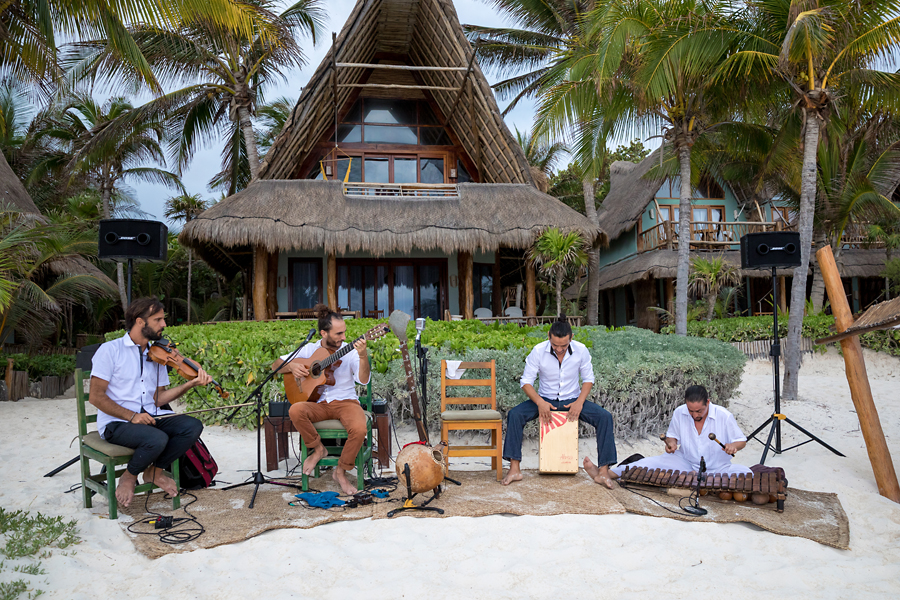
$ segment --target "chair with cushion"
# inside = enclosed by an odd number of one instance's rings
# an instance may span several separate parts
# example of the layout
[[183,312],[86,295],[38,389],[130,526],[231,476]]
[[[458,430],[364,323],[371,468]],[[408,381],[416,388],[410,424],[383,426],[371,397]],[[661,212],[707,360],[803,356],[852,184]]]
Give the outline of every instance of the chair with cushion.
[[[372,430],[373,416],[371,411],[372,405],[372,384],[370,375],[370,380],[366,387],[366,394],[358,399],[367,417],[367,430],[364,442],[356,458],[355,464],[357,473],[357,490],[363,490],[365,486],[365,472],[368,468],[370,474],[372,469],[373,445],[373,434]],[[322,440],[348,439],[348,435],[346,430],[338,420],[334,419],[313,423]],[[314,472],[314,477],[320,477],[320,466],[337,466],[342,449],[341,445],[329,445],[325,444],[328,454],[319,461]],[[301,436],[300,444],[301,450],[300,465],[304,463],[308,455],[308,449]],[[307,492],[309,476],[302,474],[302,490]]]
[[[75,374],[76,401],[78,420],[78,433],[81,469],[82,488],[85,508],[92,508],[92,497],[95,492],[101,494],[107,498],[109,505],[109,519],[117,519],[116,479],[125,471],[124,467],[134,453],[133,449],[112,444],[102,439],[97,431],[88,432],[88,424],[97,422],[97,414],[87,415],[86,410],[88,395],[84,390],[84,381],[90,381],[90,372],[76,369]],[[159,489],[154,483],[139,483],[135,488],[135,495]],[[170,474],[180,491],[179,460],[173,462]],[[90,460],[98,462],[105,467],[97,474],[91,474]],[[180,509],[180,496],[174,496],[173,501],[173,509]],[[113,474],[111,483],[109,475]]]
[[[487,379],[450,379],[447,374],[447,360],[441,360],[441,440],[449,443],[449,432],[455,430],[491,430],[491,444],[487,446],[463,445],[449,445],[449,457],[491,456],[491,467],[496,470],[498,482],[502,477],[502,417],[497,409],[496,386],[496,369],[494,360],[487,362],[462,362],[457,366],[458,370],[482,369],[490,371]],[[477,397],[448,396],[448,388],[459,388],[468,387],[489,388],[489,395]],[[452,409],[452,405],[465,405],[471,408],[480,405],[490,407],[482,409],[474,408]]]

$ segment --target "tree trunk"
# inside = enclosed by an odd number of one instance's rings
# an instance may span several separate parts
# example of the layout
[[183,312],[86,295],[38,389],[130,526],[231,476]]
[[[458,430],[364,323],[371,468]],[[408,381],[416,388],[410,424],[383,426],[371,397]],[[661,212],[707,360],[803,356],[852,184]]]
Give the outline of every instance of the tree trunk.
[[807,281],[813,232],[817,173],[817,148],[819,136],[819,122],[815,111],[810,110],[807,114],[802,171],[801,176],[801,192],[799,216],[799,224],[801,259],[801,264],[794,272],[791,300],[791,309],[788,324],[788,331],[785,343],[784,362],[785,370],[782,395],[784,400],[795,400],[798,396],[798,386],[801,352],[800,347]]
[[187,289],[187,323],[190,324],[191,320],[191,300],[192,296],[191,292],[192,272],[192,248],[188,247],[188,266]]
[[717,297],[717,293],[712,293],[707,296],[708,308],[707,312],[706,321],[709,322],[713,320],[714,314],[716,301]]
[[[598,321],[599,307],[599,250],[594,243],[588,253],[588,286],[586,315],[587,325],[597,325]],[[585,213],[587,217],[593,224],[597,225],[597,213],[595,205],[595,187],[593,178],[585,178],[582,182],[583,194],[585,205]]]
[[[825,286],[821,271],[816,261],[812,265],[814,269],[813,274],[813,280],[810,298],[813,314],[817,314],[823,310],[825,291]],[[820,232],[816,232],[816,250],[825,246],[828,242],[826,236]]]
[[675,330],[676,335],[687,335],[687,324],[688,284],[690,266],[690,249],[691,233],[690,229],[691,205],[691,166],[690,161],[691,149],[685,140],[677,145],[680,167],[679,237],[678,258],[676,277]]
[[258,177],[259,165],[259,161],[255,135],[252,125],[248,108],[242,105],[238,110],[240,125],[244,139],[251,175],[251,180],[256,180]]
[[556,315],[558,319],[561,316],[562,312],[562,289],[563,275],[559,273],[556,278],[556,294],[557,306]]

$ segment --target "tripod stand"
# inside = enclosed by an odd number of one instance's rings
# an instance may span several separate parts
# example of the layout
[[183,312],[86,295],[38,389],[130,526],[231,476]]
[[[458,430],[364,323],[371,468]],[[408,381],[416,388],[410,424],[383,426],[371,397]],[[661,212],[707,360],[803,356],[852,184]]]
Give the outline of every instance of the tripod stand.
[[[259,490],[259,486],[266,483],[296,488],[302,490],[301,486],[277,481],[263,476],[261,468],[261,427],[263,402],[262,393],[263,388],[278,372],[282,366],[290,362],[296,355],[310,340],[315,333],[314,327],[305,339],[276,369],[272,370],[252,392],[248,395],[247,400],[255,397],[255,419],[257,431],[257,469],[250,480],[223,488],[224,491],[248,485],[255,485],[249,506],[250,510],[254,507],[255,499]],[[238,408],[225,419],[229,421],[236,415]]]
[[[780,375],[779,371],[780,355],[780,340],[778,328],[778,308],[776,303],[778,296],[778,286],[775,266],[772,266],[773,300],[773,341],[770,352],[774,365],[774,399],[775,409],[773,414],[748,437],[754,439],[756,435],[771,423],[771,428],[759,463],[763,465],[770,449],[777,455],[813,441],[817,442],[838,456],[845,457],[841,453],[781,413],[780,404]],[[810,438],[793,446],[786,448],[782,448],[781,439],[781,420],[789,424]],[[773,437],[775,441],[774,447],[772,443]]]

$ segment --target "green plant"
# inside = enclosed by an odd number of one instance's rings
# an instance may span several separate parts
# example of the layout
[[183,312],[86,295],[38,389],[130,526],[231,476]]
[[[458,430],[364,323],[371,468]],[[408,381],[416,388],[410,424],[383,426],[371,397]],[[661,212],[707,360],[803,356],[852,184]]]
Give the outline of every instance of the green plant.
[[735,286],[740,284],[740,277],[737,269],[725,261],[724,254],[708,259],[696,257],[691,260],[691,270],[689,278],[689,290],[701,296],[706,300],[707,306],[706,321],[712,321],[716,305],[716,300],[721,289],[726,286]]
[[32,356],[21,354],[17,354],[3,355],[14,360],[14,369],[20,371],[28,371],[29,379],[36,380],[43,376],[51,376],[64,377],[73,373],[75,369],[75,355],[36,355]]
[[[41,552],[41,557],[49,556],[52,548],[64,549],[80,541],[75,520],[64,522],[62,517],[49,517],[38,513],[34,516],[23,510],[7,511],[0,506],[0,555],[13,560],[28,559]],[[0,600],[17,600],[21,594],[28,592],[27,598],[32,599],[42,595],[43,591],[34,587],[34,583],[26,579],[18,579],[13,581],[0,583]],[[35,563],[17,564],[11,568],[12,572],[34,577],[47,574],[40,561]],[[0,574],[8,567],[5,560],[0,562]]]

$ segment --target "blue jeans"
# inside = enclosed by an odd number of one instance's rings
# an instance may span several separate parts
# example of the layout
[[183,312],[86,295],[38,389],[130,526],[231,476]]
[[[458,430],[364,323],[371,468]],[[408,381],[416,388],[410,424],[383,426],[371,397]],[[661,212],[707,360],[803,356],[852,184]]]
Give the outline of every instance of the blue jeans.
[[157,419],[155,426],[116,421],[108,424],[104,432],[104,438],[110,443],[134,449],[134,453],[127,466],[128,472],[136,476],[144,471],[152,464],[164,470],[168,470],[174,460],[181,458],[200,436],[204,425],[197,419],[186,415],[179,415],[169,418]]
[[[597,436],[598,466],[607,466],[617,463],[617,458],[614,440],[613,418],[609,412],[591,401],[585,401],[578,421],[584,421],[595,427]],[[539,414],[538,407],[530,398],[508,411],[507,422],[507,430],[505,436],[503,451],[503,458],[507,460],[521,460],[521,452],[524,426],[528,422],[538,418]],[[544,397],[542,398],[551,404],[552,410],[566,410],[565,407],[578,399],[554,400]]]

